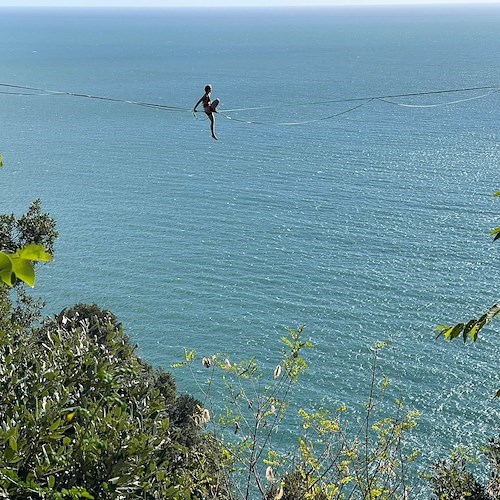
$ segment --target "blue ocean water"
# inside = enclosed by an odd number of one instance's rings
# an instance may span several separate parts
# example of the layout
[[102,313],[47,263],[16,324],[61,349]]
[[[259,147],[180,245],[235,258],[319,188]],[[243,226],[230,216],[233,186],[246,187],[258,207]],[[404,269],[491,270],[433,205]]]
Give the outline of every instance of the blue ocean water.
[[[368,394],[370,345],[391,338],[393,347],[382,356],[381,374],[392,378],[406,405],[423,413],[413,439],[423,452],[422,470],[456,444],[478,447],[498,431],[498,402],[492,398],[499,384],[498,326],[493,323],[476,345],[450,344],[435,340],[434,326],[476,318],[499,298],[498,245],[492,244],[489,231],[498,224],[500,207],[491,194],[498,190],[500,158],[499,94],[443,107],[411,108],[375,101],[339,117],[321,120],[358,104],[331,100],[500,84],[500,8],[496,6],[443,7],[228,10],[2,10],[1,83],[192,108],[209,82],[223,109],[266,107],[217,116],[218,142],[211,140],[208,123],[186,111],[163,111],[128,104],[60,95],[26,96],[1,94],[0,149],[5,165],[0,174],[0,211],[22,213],[36,197],[58,221],[59,236],[55,262],[40,268],[36,293],[46,301],[49,314],[79,302],[94,302],[115,312],[147,361],[166,368],[181,358],[183,347],[195,348],[202,356],[221,351],[233,359],[255,355],[272,369],[278,360],[279,340],[288,327],[305,326],[305,334],[317,345],[309,357],[310,367],[295,395],[298,405],[309,408],[315,401],[334,408],[341,402],[359,410]],[[405,105],[439,104],[487,93],[481,92],[392,99]],[[191,378],[178,372],[179,390],[197,392]],[[302,126],[280,122],[310,121]]]

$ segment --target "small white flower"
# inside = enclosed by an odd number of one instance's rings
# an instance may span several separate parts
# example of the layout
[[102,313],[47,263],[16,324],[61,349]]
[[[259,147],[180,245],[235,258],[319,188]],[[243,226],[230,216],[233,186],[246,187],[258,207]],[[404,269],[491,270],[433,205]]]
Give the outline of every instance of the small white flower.
[[282,368],[281,367],[278,363],[274,371],[274,379],[276,379],[280,377]]
[[211,359],[203,356],[202,363],[205,368],[210,368],[211,364]]
[[228,358],[226,358],[225,361],[225,368],[228,372],[232,367],[232,366]]

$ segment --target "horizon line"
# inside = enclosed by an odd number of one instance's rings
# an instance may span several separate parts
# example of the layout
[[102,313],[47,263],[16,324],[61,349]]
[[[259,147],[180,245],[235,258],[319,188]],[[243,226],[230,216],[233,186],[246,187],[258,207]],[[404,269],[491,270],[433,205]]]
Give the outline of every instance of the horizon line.
[[187,5],[183,4],[173,5],[147,5],[135,6],[123,4],[121,5],[73,5],[69,4],[65,5],[44,4],[46,5],[32,4],[20,4],[0,5],[0,9],[5,8],[26,9],[35,8],[42,9],[46,8],[61,9],[135,9],[139,10],[146,9],[233,9],[264,9],[271,8],[275,9],[286,8],[295,8],[300,9],[319,8],[334,9],[340,7],[431,7],[457,6],[500,5],[500,0],[462,0],[440,1],[435,2],[429,1],[418,1],[418,0],[402,3],[394,1],[381,0],[380,2],[372,3],[368,4],[363,2],[349,1],[327,5],[322,3],[296,4],[281,4],[277,5],[269,4],[256,5],[251,3],[242,5],[227,5],[223,4],[215,5]]

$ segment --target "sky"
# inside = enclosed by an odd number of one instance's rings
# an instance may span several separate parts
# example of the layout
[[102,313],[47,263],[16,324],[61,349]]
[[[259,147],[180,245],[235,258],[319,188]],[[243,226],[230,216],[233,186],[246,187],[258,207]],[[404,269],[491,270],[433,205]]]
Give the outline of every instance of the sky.
[[416,4],[476,4],[483,3],[500,4],[500,0],[0,0],[0,7],[42,7],[46,6],[59,7],[178,7],[217,7],[270,6],[324,6],[347,5],[366,5],[389,4],[393,5]]

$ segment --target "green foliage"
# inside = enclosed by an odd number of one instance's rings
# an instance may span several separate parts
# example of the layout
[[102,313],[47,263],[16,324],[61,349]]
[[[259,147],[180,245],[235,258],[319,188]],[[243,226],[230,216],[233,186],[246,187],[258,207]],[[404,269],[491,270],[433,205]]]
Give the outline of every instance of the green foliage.
[[485,449],[485,454],[489,462],[490,468],[490,476],[489,481],[485,489],[486,494],[490,496],[493,499],[500,499],[500,436],[490,439],[489,445]]
[[400,401],[396,400],[395,410],[391,416],[381,416],[381,399],[388,389],[390,383],[384,378],[378,385],[376,381],[377,363],[379,350],[386,344],[380,343],[373,350],[372,375],[368,400],[365,406],[365,414],[357,430],[347,418],[347,408],[343,405],[333,412],[324,408],[311,412],[300,410],[304,432],[299,434],[299,453],[294,459],[294,469],[285,472],[279,485],[273,485],[269,493],[287,500],[297,498],[314,500],[351,498],[386,499],[406,498],[410,490],[406,482],[406,471],[408,464],[418,457],[418,451],[405,451],[404,443],[406,435],[414,428],[418,414],[411,410],[406,410]]
[[[235,498],[250,498],[315,500],[348,498],[385,499],[405,498],[409,490],[406,481],[406,466],[418,456],[417,452],[404,450],[403,444],[407,433],[416,425],[417,412],[405,409],[400,401],[396,402],[394,414],[390,416],[379,415],[381,405],[378,396],[386,393],[390,384],[385,378],[377,385],[376,376],[378,353],[387,344],[381,343],[374,348],[372,374],[369,399],[365,407],[366,413],[356,432],[346,417],[347,408],[343,405],[335,410],[320,408],[314,411],[298,410],[301,420],[297,422],[297,445],[285,448],[276,441],[277,430],[288,413],[293,387],[307,367],[307,362],[303,356],[304,349],[313,347],[311,343],[302,339],[303,329],[291,330],[281,339],[284,347],[274,369],[260,367],[254,359],[234,363],[222,354],[201,358],[201,364],[211,373],[205,384],[198,384],[203,391],[205,398],[195,417],[197,424],[211,432],[215,440],[220,443],[231,467],[227,467],[228,483],[232,484]],[[185,349],[183,361],[175,366],[187,367],[196,379],[193,365],[196,361],[195,351]],[[213,391],[223,386],[228,401],[220,411],[220,396],[215,405]],[[293,425],[288,415],[287,425]]]
[[[465,323],[459,323],[452,326],[442,324],[436,327],[438,333],[436,338],[443,337],[447,340],[453,340],[461,336],[466,344],[468,337],[474,342],[476,342],[480,331],[493,320],[493,319],[500,311],[500,304],[497,303],[492,306],[483,315],[478,318],[474,318]],[[500,237],[500,226],[490,233],[495,236],[494,241]],[[500,191],[496,191],[493,196],[497,197],[500,196]],[[496,392],[495,397],[500,398],[500,389]]]
[[3,167],[3,158],[1,154],[0,157],[0,168]]
[[490,233],[491,236],[495,236],[494,237],[493,241],[495,241],[500,238],[500,227],[495,227]]
[[52,260],[52,256],[46,252],[42,245],[32,243],[17,250],[15,253],[0,251],[0,280],[9,286],[15,285],[18,280],[22,280],[32,288],[35,284],[35,272],[33,262],[48,262]]
[[[465,343],[469,337],[474,343],[477,340],[480,330],[485,326],[490,323],[495,316],[500,312],[500,304],[494,304],[491,308],[478,319],[472,319],[466,323],[459,323],[453,326],[443,325],[439,325],[436,329],[438,332],[437,338],[442,336],[448,340],[452,340],[460,336],[462,336],[464,343]],[[500,238],[500,227],[497,227],[490,232],[494,237],[494,241]],[[500,191],[496,191],[493,196],[497,197],[500,196]]]
[[35,277],[34,262],[51,262],[54,246],[54,242],[57,236],[54,220],[47,213],[42,213],[40,200],[35,200],[31,205],[27,213],[18,218],[13,215],[0,215],[0,281],[12,287],[20,280],[33,287],[35,283]]
[[[15,286],[23,281],[31,286],[35,284],[35,272],[33,263],[48,261],[52,259],[53,248],[57,233],[55,229],[55,222],[48,214],[42,213],[40,201],[36,200],[30,207],[27,213],[18,218],[13,215],[0,215],[0,282],[9,285],[14,293],[7,293],[6,287],[0,286],[0,300],[9,304],[8,315],[22,327],[28,328],[31,324],[39,320],[41,316],[42,304],[26,293],[24,287]],[[9,308],[11,297],[14,302],[13,308]]]
[[[491,440],[490,446],[486,450],[486,454],[489,459],[492,473],[489,484],[485,487],[478,483],[472,474],[465,469],[469,458],[459,450],[452,452],[451,459],[438,461],[435,465],[434,472],[430,479],[431,486],[438,500],[461,500],[467,498],[480,500],[487,499],[500,499],[500,442],[497,438]],[[439,325],[436,329],[438,333],[437,338],[442,336],[450,341],[461,336],[464,342],[469,338],[475,342],[481,329],[490,323],[500,311],[500,304],[495,304],[479,318],[470,320],[466,323],[459,323],[453,326]],[[500,238],[500,226],[490,231],[495,241]],[[500,191],[496,191],[493,196],[500,197]],[[500,398],[500,388],[496,393],[495,397]]]
[[462,336],[464,343],[465,343],[469,337],[473,342],[475,342],[481,329],[492,321],[495,316],[500,312],[500,304],[494,304],[490,309],[479,318],[470,320],[466,323],[459,323],[453,326],[443,325],[439,325],[436,329],[438,332],[437,339],[441,336],[450,341],[460,336]]
[[[224,492],[225,484],[218,480],[218,452],[211,442],[201,436],[193,420],[194,400],[187,404],[185,397],[176,397],[173,378],[164,372],[154,370],[139,358],[113,315],[94,306],[80,305],[65,311],[39,328],[24,329],[4,319],[0,324],[0,488],[0,496],[16,499],[37,498],[89,498],[102,499],[123,498],[180,499],[209,497],[215,487]],[[3,301],[1,307],[5,313],[10,306]]]
[[[285,417],[288,395],[307,364],[302,355],[303,349],[313,347],[310,342],[302,340],[303,327],[296,330],[289,329],[288,335],[282,338],[284,346],[278,363],[273,370],[261,368],[254,358],[233,363],[222,353],[200,359],[203,366],[210,371],[210,377],[204,385],[199,384],[204,393],[205,399],[194,418],[198,426],[210,429],[214,441],[220,444],[222,454],[226,459],[225,473],[234,490],[243,498],[254,498],[254,495],[266,496],[265,471],[272,448],[272,436]],[[221,406],[215,404],[212,398],[212,388],[219,379],[226,391],[229,404],[217,415],[213,416],[215,408]],[[175,367],[188,367],[194,376],[193,365],[196,361],[195,351],[184,349],[184,361],[174,364]]]
[[470,460],[461,450],[453,451],[450,459],[438,461],[434,466],[434,472],[430,480],[430,484],[435,497],[440,500],[461,500],[465,499],[476,500],[485,500],[492,498],[486,493],[484,488],[466,468],[467,462]]
[[[95,304],[83,304],[81,303],[61,311],[54,319],[57,324],[65,326],[69,324],[74,327],[80,326],[82,319],[86,321],[87,334],[95,341],[106,346],[109,334],[103,325],[109,325],[113,331],[120,331],[123,336],[122,325],[118,321],[116,317],[112,312],[102,309]],[[129,339],[125,337],[127,343]]]
[[58,234],[55,228],[55,222],[48,213],[43,213],[41,209],[41,201],[38,199],[31,204],[26,214],[16,218],[15,214],[7,215],[0,215],[0,250],[6,252],[15,253],[17,250],[30,244],[41,245],[50,255],[54,255],[54,244]]

